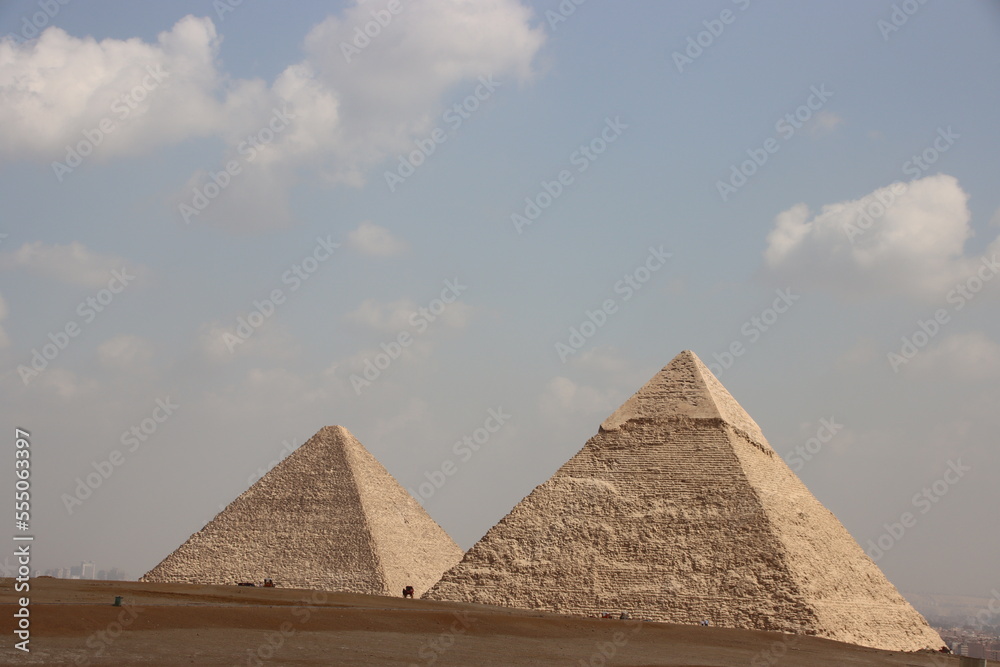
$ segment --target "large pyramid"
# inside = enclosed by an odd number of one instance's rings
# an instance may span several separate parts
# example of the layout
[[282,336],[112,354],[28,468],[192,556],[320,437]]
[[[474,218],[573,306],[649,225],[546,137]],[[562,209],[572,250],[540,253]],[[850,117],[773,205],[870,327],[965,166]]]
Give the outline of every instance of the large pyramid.
[[425,591],[462,557],[462,550],[347,429],[340,426],[325,427],[264,476],[152,570],[142,577],[142,581],[224,584],[273,578],[280,586],[399,596],[405,585],[413,585],[418,595]]
[[705,618],[716,625],[811,634],[892,651],[942,647],[942,639],[904,599],[830,511],[820,504],[769,445],[760,428],[692,351],[682,352],[601,424],[599,432],[546,482],[539,486],[494,527],[424,596],[433,599],[476,602],[577,614],[629,611],[633,616],[677,623],[698,623]]

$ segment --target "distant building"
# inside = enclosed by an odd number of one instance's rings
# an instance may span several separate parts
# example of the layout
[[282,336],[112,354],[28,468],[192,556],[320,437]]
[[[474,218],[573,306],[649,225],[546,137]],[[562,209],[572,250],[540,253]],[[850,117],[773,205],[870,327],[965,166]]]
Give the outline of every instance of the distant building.
[[82,566],[73,566],[70,568],[69,577],[71,579],[80,579],[82,574]]
[[976,641],[972,641],[965,644],[968,652],[961,654],[974,658],[986,658],[986,648],[984,643]]
[[81,566],[81,573],[80,578],[83,579],[91,579],[91,580],[96,578],[96,570],[94,562],[82,562],[80,568]]

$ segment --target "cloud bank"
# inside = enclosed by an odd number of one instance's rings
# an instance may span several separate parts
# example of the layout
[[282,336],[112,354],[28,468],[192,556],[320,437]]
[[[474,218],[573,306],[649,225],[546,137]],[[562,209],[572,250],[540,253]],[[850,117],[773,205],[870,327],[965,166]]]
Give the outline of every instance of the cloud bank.
[[[941,301],[949,289],[973,274],[981,262],[981,257],[966,255],[965,243],[973,235],[967,195],[954,177],[942,174],[880,188],[860,199],[826,205],[814,215],[805,204],[798,204],[780,214],[767,238],[767,247],[764,253],[765,269],[770,276],[792,285],[827,290],[844,297],[901,296],[922,301]],[[1000,251],[999,237],[987,250],[987,258]]]
[[529,81],[533,75],[532,62],[544,40],[544,29],[530,26],[532,11],[515,0],[411,0],[374,31],[371,5],[359,3],[313,27],[304,40],[305,59],[289,66],[272,82],[230,79],[219,68],[220,37],[211,19],[186,16],[152,44],[137,40],[78,38],[52,26],[30,42],[0,41],[0,153],[12,160],[28,158],[51,163],[60,181],[82,162],[144,153],[192,138],[218,138],[225,144],[217,162],[191,175],[169,200],[185,223],[212,221],[236,229],[269,229],[293,223],[287,200],[299,170],[309,168],[322,182],[360,186],[373,166],[408,149],[435,126],[449,92],[482,76],[496,76],[501,83]]

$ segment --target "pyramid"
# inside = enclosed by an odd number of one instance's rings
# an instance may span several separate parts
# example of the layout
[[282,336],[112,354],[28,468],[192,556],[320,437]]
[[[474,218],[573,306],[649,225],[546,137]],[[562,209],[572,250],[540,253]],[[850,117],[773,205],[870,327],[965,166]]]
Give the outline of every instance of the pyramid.
[[140,581],[227,584],[246,581],[259,583],[265,578],[273,578],[278,586],[397,596],[410,584],[419,595],[437,581],[443,572],[459,561],[463,551],[347,429],[337,425],[323,428],[226,507],[220,514],[142,577]]
[[713,625],[818,635],[850,643],[892,650],[938,649],[944,644],[940,637],[904,599],[831,512],[818,502],[767,442],[758,426],[693,352],[683,351],[601,424],[597,434],[581,450],[502,519],[424,597],[589,615],[627,610],[633,617],[694,625],[707,618]]

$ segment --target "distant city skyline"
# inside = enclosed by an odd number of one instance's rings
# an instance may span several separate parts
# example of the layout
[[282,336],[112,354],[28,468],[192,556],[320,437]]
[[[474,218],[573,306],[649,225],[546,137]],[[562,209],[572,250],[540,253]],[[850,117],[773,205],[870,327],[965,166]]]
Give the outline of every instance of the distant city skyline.
[[49,568],[44,570],[35,570],[32,576],[49,576],[57,578],[70,579],[113,580],[133,580],[137,578],[132,576],[128,572],[117,567],[105,568],[98,568],[95,563],[88,561],[81,561],[80,564],[66,567]]

